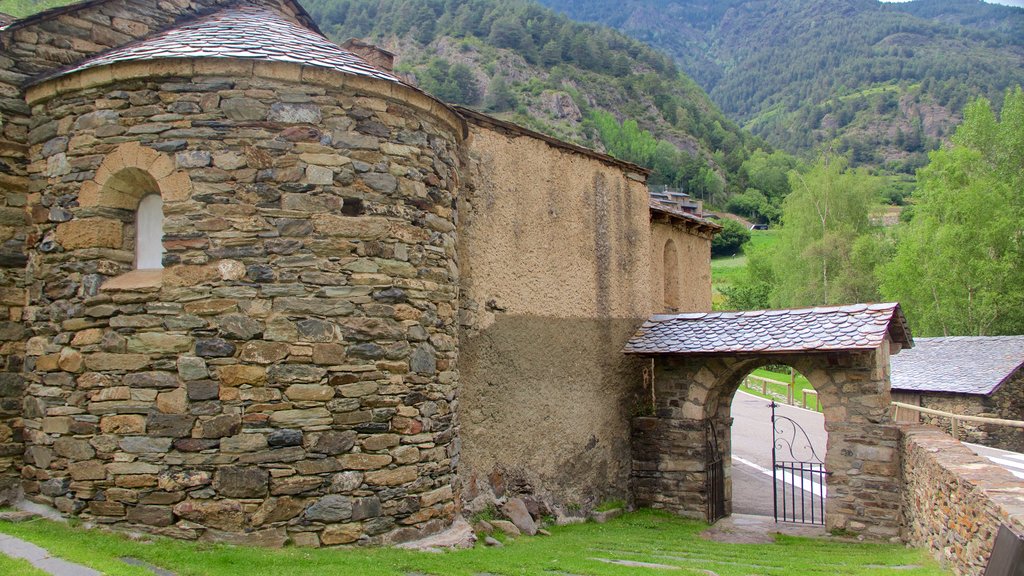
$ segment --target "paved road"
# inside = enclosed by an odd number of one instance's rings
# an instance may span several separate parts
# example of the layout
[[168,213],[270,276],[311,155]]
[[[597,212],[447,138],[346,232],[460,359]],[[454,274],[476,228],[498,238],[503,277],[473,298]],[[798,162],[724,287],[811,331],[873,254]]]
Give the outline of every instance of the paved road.
[[[768,400],[739,391],[733,401],[732,452],[733,508],[735,513],[769,515],[773,514],[771,463],[772,430]],[[777,405],[776,414],[790,418],[800,424],[809,435],[811,445],[819,457],[824,458],[827,437],[822,414],[784,405]],[[796,442],[798,459],[806,459],[806,442]]]

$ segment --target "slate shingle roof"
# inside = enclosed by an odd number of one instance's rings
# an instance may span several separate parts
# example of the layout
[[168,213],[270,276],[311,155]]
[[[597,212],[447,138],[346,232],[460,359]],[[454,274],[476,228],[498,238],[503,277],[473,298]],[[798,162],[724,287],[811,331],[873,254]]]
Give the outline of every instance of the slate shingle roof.
[[899,305],[895,303],[884,303],[798,309],[734,312],[699,313],[652,316],[626,344],[624,352],[628,354],[653,355],[658,354],[726,354],[864,350],[878,347],[886,334],[906,347],[913,346],[913,340]]
[[891,386],[892,390],[954,393],[978,395],[990,395],[1017,372],[1024,369],[1024,336],[999,336],[995,337],[946,337],[917,339],[915,349],[902,352],[891,359]]
[[119,62],[176,58],[212,57],[249,59],[292,63],[333,69],[347,74],[370,77],[401,83],[400,79],[392,74],[374,67],[357,55],[342,48],[316,32],[291,21],[277,11],[251,6],[241,6],[223,10],[164,31],[143,40],[132,42],[86,59],[72,66],[37,79],[34,83],[90,68]]

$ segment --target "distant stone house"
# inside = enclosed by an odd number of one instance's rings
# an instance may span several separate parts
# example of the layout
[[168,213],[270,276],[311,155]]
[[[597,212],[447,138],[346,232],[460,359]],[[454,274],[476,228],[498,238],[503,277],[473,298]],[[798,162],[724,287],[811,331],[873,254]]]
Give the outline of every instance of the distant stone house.
[[301,5],[289,0],[90,0],[43,12],[0,28],[0,187],[0,490],[97,522],[178,537],[268,545],[388,544],[443,530],[463,507],[483,506],[507,494],[524,495],[536,511],[586,508],[630,494],[630,413],[642,391],[642,362],[620,352],[631,334],[653,313],[710,311],[710,241],[718,225],[649,202],[645,169],[469,110],[452,108],[389,71],[392,56],[357,41],[341,47],[324,37]]
[[[892,400],[952,413],[1024,421],[1024,336],[998,336],[993,337],[959,337],[915,338],[915,348],[906,350],[891,359],[891,378]],[[959,428],[960,439],[998,448],[1024,452],[1024,429],[1002,426],[961,422]],[[923,415],[922,420],[949,430],[949,418]],[[918,421],[916,416],[906,413],[900,415],[901,420]]]

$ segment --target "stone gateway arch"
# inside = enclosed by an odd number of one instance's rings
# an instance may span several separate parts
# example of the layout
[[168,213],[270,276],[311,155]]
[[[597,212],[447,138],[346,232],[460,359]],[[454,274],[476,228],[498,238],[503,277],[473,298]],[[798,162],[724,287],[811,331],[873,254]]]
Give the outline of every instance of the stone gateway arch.
[[[785,363],[806,376],[822,399],[828,440],[825,464],[829,471],[826,522],[829,530],[847,530],[879,538],[898,537],[900,519],[899,430],[890,417],[889,356],[914,343],[898,303],[786,310],[668,315],[652,316],[626,345],[625,353],[653,358],[653,387],[649,414],[633,418],[633,490],[637,505],[658,508],[691,517],[708,519],[708,430],[714,430],[728,480],[731,448],[729,437],[732,398],[743,378],[752,370],[767,363]],[[732,512],[729,481],[725,481],[725,514]]]

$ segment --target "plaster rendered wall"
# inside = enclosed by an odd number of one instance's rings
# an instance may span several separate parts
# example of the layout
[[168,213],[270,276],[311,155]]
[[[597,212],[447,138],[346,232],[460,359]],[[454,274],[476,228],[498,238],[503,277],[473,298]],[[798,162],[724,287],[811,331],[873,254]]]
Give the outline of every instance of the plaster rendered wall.
[[[30,381],[23,415],[27,448],[21,482],[30,499],[94,521],[175,536],[264,545],[384,543],[417,537],[446,526],[456,511],[452,480],[458,453],[455,412],[458,269],[452,208],[458,182],[455,155],[459,122],[430,113],[442,108],[421,95],[385,86],[395,99],[374,96],[375,82],[284,64],[208,60],[127,64],[105,72],[115,83],[90,86],[88,72],[63,86],[85,86],[55,95],[43,86],[29,92],[34,104],[28,203],[36,222],[28,274],[30,300],[23,319],[29,331],[25,372]],[[153,278],[132,279],[133,198],[151,177],[164,200],[164,270]]]
[[459,251],[462,276],[462,330],[460,340],[460,422],[463,442],[460,474],[471,509],[507,493],[534,494],[548,503],[590,506],[608,497],[627,497],[629,470],[629,419],[641,382],[642,364],[621,354],[624,343],[650,311],[650,241],[647,191],[641,177],[575,152],[558,149],[538,139],[474,125],[467,143],[470,169],[466,190],[460,197]]
[[[711,311],[710,240],[701,236],[688,232],[683,227],[662,222],[654,222],[651,226],[651,245],[652,249],[651,266],[652,309],[656,312],[681,313],[707,311]],[[666,245],[670,239],[674,244],[677,254],[679,275],[677,300],[680,304],[676,310],[670,310],[666,307],[664,254]]]
[[901,436],[903,536],[908,543],[927,549],[958,576],[979,575],[984,573],[1000,526],[1005,524],[1017,534],[1024,534],[1024,510],[1020,502],[1020,493],[1024,483],[1005,469],[977,455],[947,434],[930,426],[917,425],[904,427]]

